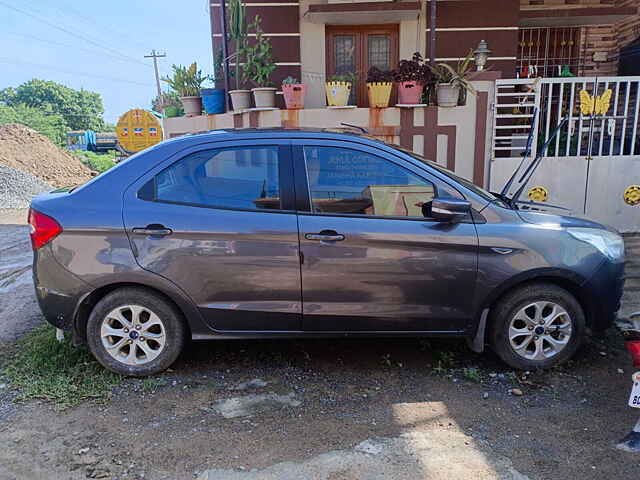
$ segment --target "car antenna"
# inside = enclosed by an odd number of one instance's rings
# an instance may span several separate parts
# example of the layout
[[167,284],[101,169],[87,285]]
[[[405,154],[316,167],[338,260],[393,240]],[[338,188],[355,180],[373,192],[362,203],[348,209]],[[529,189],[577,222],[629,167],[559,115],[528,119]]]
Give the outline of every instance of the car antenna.
[[550,144],[560,132],[560,131],[569,120],[566,116],[553,131],[550,136],[538,152],[535,158],[523,174],[518,183],[522,183],[511,199],[511,203],[515,204],[522,193],[528,182],[541,162],[543,156],[546,152]]
[[531,154],[532,150],[533,138],[536,124],[537,120],[537,107],[534,107],[532,112],[533,118],[527,141],[526,148],[523,154],[523,157],[517,168],[514,171],[512,175],[506,183],[500,193],[501,197],[505,199],[517,175],[522,168],[526,160]]
[[361,133],[366,134],[368,134],[368,131],[363,127],[346,123],[345,122],[341,122],[341,125],[356,129],[361,131]]

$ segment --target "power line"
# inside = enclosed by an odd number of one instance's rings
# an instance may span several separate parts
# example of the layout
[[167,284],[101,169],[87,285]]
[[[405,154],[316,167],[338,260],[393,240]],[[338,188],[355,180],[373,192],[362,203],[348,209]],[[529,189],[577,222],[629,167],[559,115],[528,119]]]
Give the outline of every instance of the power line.
[[26,62],[19,59],[13,59],[4,57],[0,57],[0,63],[35,66],[36,67],[47,69],[64,73],[89,77],[131,84],[148,87],[153,85],[151,84],[138,82],[120,78],[103,76],[74,70],[70,70],[60,69],[52,65],[40,64],[30,62]]
[[151,68],[150,66],[141,61],[123,54],[117,50],[103,45],[85,36],[78,34],[27,11],[18,8],[1,0],[0,1],[0,5],[4,6],[4,7],[35,19],[67,34],[78,38],[100,48],[111,52],[129,61],[141,64]]
[[129,61],[119,56],[97,50],[87,48],[79,47],[75,45],[45,39],[31,35],[22,33],[6,31],[4,33],[34,40],[39,41],[45,43],[49,45],[56,45],[61,46],[67,48],[71,48],[75,50],[82,51],[95,55],[97,54],[115,59],[121,61]]
[[119,30],[114,29],[112,25],[104,26],[97,22],[94,17],[85,16],[77,10],[72,7],[66,2],[61,2],[60,0],[56,0],[56,8],[60,8],[60,12],[67,16],[71,15],[83,20],[89,22],[98,27],[105,28],[112,34],[116,34],[119,36],[126,36],[131,43],[135,43],[140,47],[146,50],[148,49],[148,45],[144,45],[136,40],[128,34],[122,32],[122,30],[118,31]]

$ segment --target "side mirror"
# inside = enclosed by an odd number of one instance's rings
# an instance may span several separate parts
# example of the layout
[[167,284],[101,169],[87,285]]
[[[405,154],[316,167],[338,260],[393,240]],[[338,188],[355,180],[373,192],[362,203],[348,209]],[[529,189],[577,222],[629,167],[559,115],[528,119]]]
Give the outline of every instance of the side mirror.
[[470,201],[451,198],[434,198],[432,202],[431,213],[432,218],[442,222],[454,222],[459,220],[468,215],[471,209]]

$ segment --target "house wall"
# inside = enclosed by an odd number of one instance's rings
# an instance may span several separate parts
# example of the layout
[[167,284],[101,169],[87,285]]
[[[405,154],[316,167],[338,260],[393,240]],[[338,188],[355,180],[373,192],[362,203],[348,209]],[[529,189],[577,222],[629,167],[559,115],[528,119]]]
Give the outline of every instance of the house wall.
[[400,145],[437,162],[482,187],[487,184],[491,147],[488,126],[492,125],[492,114],[490,103],[494,95],[496,72],[487,72],[481,77],[486,79],[473,82],[478,95],[468,95],[467,106],[451,108],[428,107],[371,109],[367,108],[334,109],[328,108],[289,110],[253,111],[204,116],[166,118],[164,125],[165,138],[171,138],[187,134],[205,132],[215,129],[253,127],[279,127],[294,128],[301,127],[322,128],[341,127],[343,122],[364,127],[372,135],[388,142]]

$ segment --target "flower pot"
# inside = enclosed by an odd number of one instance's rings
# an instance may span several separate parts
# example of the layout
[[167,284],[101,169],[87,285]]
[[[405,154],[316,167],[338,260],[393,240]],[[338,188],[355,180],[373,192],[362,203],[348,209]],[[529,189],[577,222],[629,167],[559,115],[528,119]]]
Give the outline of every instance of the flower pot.
[[352,85],[350,82],[326,82],[325,86],[327,98],[327,102],[329,106],[346,106],[348,102],[351,91]]
[[180,97],[181,102],[186,116],[188,117],[201,115],[202,111],[202,100],[200,96],[187,96],[185,97]]
[[251,104],[250,97],[250,90],[230,90],[229,93],[232,103],[232,107],[235,112],[240,112],[249,108]]
[[389,82],[376,82],[374,83],[367,83],[368,99],[370,108],[387,108],[389,105],[393,83]]
[[460,88],[459,96],[458,101],[458,106],[466,106],[467,100],[467,89],[463,88]]
[[460,86],[459,85],[443,84],[437,84],[437,100],[438,106],[448,108],[457,106],[458,103]]
[[201,89],[200,92],[204,108],[207,114],[218,114],[225,113],[225,89],[220,89],[208,88],[206,89]]
[[302,84],[283,84],[282,89],[284,96],[286,107],[288,109],[300,109],[304,108],[304,104],[306,89],[306,85]]
[[271,108],[275,107],[275,93],[277,89],[272,87],[260,87],[250,90],[253,92],[254,100],[256,108]]
[[411,105],[420,104],[422,96],[423,90],[423,85],[415,81],[406,81],[398,83],[398,103],[405,105]]

